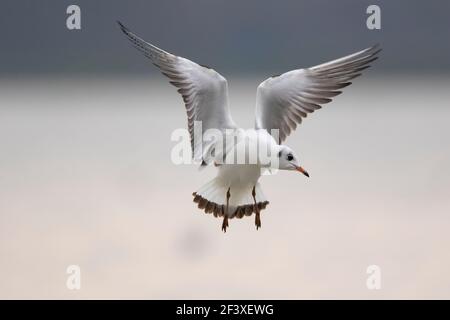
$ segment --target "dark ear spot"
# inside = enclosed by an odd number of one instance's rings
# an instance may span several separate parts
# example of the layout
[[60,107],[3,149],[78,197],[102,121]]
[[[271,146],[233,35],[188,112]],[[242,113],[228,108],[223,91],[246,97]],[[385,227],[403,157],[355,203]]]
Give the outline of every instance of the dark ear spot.
[[279,157],[281,157],[282,153],[282,151],[279,151],[278,156]]

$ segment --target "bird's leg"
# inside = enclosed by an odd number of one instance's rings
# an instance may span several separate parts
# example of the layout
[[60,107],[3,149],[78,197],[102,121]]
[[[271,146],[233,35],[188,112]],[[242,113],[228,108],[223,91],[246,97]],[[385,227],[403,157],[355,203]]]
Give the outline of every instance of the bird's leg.
[[230,188],[229,188],[226,194],[226,209],[224,213],[223,223],[222,224],[222,228],[223,232],[226,232],[226,228],[229,226],[228,223],[228,216],[229,200],[231,195],[230,192]]
[[255,186],[254,186],[252,191],[252,195],[254,200],[255,214],[255,223],[257,230],[261,227],[260,211],[259,210],[256,199],[256,195]]
[[228,217],[225,213],[223,220],[222,226],[222,230],[225,234],[226,232],[226,230],[228,226]]

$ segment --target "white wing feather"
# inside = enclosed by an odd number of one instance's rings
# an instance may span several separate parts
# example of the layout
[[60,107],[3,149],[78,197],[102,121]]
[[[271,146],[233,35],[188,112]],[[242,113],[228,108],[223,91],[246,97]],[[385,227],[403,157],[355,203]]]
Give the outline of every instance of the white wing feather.
[[302,118],[306,118],[307,114],[321,108],[321,105],[331,102],[331,98],[340,94],[339,90],[351,84],[350,80],[361,75],[361,71],[369,67],[369,63],[377,59],[377,55],[381,50],[377,45],[345,57],[309,68],[290,71],[279,76],[275,76],[267,79],[258,86],[255,117],[256,115],[255,128],[260,129],[265,129],[270,133],[271,129],[279,129],[279,143],[283,142],[290,133],[302,122]]
[[191,139],[191,144],[194,159],[201,160],[203,156],[200,144],[202,140],[200,136],[194,137],[194,121],[201,121],[202,127],[201,135],[208,129],[216,129],[220,130],[237,128],[231,116],[228,104],[228,85],[226,79],[214,70],[200,65],[182,57],[176,56],[161,49],[145,41],[134,34],[119,22],[118,22],[122,30],[134,46],[147,57],[152,60],[153,64],[160,68],[162,73],[170,79],[170,83],[177,87],[184,101],[186,109],[188,121],[188,127]]

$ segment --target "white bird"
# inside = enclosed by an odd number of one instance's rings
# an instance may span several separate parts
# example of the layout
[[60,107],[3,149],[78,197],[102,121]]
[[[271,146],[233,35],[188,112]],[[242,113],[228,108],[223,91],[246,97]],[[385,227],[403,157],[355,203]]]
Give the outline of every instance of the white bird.
[[[300,165],[297,155],[287,146],[282,144],[286,138],[308,114],[320,109],[321,105],[331,102],[331,98],[341,94],[339,90],[351,84],[350,80],[359,76],[364,69],[368,68],[370,63],[377,59],[377,54],[382,50],[376,45],[339,59],[308,68],[293,70],[267,79],[258,86],[256,95],[255,128],[247,131],[238,128],[231,116],[228,104],[228,89],[227,80],[213,69],[200,65],[185,58],[173,55],[141,39],[119,22],[121,29],[136,48],[154,63],[178,90],[184,101],[187,113],[191,145],[194,159],[201,161],[203,166],[214,162],[218,170],[217,176],[193,193],[194,200],[205,213],[212,213],[216,217],[223,217],[222,230],[226,232],[229,218],[250,216],[255,212],[255,224],[257,230],[261,225],[260,213],[268,204],[258,181],[261,175],[261,170],[268,167],[283,170],[296,170],[309,177],[308,173]],[[243,150],[238,146],[243,143],[263,146],[276,153],[277,161],[267,164],[263,162],[258,151],[256,161],[238,164],[226,161],[228,156],[238,154]],[[209,129],[218,129],[226,135],[235,134],[237,138],[230,145],[221,140],[221,150],[217,146],[219,140],[213,140],[208,144],[201,137]],[[199,138],[193,125],[198,121],[202,123],[202,129]],[[272,129],[278,129],[278,138],[271,135]],[[248,161],[248,149],[245,153]]]

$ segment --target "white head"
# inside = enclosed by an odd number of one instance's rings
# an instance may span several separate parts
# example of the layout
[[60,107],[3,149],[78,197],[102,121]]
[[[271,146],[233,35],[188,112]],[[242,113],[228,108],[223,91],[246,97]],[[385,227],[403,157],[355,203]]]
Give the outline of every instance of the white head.
[[278,160],[278,169],[283,170],[296,170],[302,173],[306,176],[309,177],[309,175],[306,170],[303,169],[300,165],[299,161],[297,157],[291,148],[288,147],[283,145],[279,145]]

